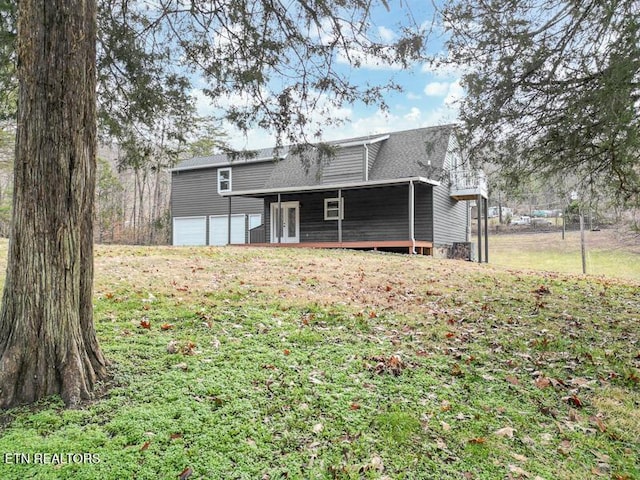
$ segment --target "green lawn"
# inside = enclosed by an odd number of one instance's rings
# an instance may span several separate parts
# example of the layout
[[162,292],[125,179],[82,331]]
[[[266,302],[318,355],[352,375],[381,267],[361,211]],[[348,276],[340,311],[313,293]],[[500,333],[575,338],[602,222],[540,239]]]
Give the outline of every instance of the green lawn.
[[[489,242],[490,248],[490,262],[495,265],[518,269],[528,269],[582,274],[582,262],[580,238],[579,232],[567,232],[563,241],[560,230],[555,232],[505,235],[492,235]],[[614,231],[604,230],[595,232],[585,231],[586,259],[587,274],[605,276],[640,281],[640,243],[637,239],[630,241],[622,241],[625,237]]]
[[621,280],[507,270],[492,266],[414,256],[355,252],[233,248],[103,247],[97,248],[96,321],[101,344],[112,365],[108,393],[78,410],[65,410],[58,398],[1,413],[0,420],[0,479],[175,479],[188,468],[192,479],[631,479],[640,478],[640,296],[638,284]]

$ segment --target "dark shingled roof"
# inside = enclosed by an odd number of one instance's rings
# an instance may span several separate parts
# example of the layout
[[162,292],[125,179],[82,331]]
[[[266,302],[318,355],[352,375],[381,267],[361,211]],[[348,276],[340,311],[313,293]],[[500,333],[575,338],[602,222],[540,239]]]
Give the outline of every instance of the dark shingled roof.
[[286,155],[286,148],[282,148],[276,153],[273,148],[268,148],[255,151],[255,155],[245,154],[239,153],[237,157],[232,159],[228,154],[219,154],[202,157],[195,157],[182,161],[171,170],[175,171],[226,166],[230,166],[236,164],[243,164],[260,162],[273,160],[274,156],[281,157]]
[[[414,177],[423,177],[439,181],[442,177],[442,170],[449,144],[450,137],[453,130],[453,124],[444,126],[430,127],[370,136],[347,139],[336,142],[327,142],[333,144],[344,144],[377,139],[388,135],[388,139],[381,141],[379,150],[375,159],[369,159],[372,165],[369,175],[369,180],[385,180]],[[320,166],[315,155],[308,153],[306,158],[302,159],[299,155],[290,155],[285,159],[277,163],[271,175],[265,183],[264,189],[291,187],[311,186],[321,184],[321,175]],[[327,161],[337,161],[340,157],[339,147],[333,158]]]
[[[372,141],[378,143],[380,147],[375,158],[370,158],[371,167],[368,180],[389,180],[402,178],[419,177],[440,181],[443,176],[442,168],[445,161],[454,124],[444,125],[340,140],[326,143],[337,146],[335,156],[324,161],[339,161],[341,145],[363,143]],[[309,150],[303,154],[290,154],[285,156],[287,147],[277,153],[282,158],[275,166],[270,177],[265,180],[264,189],[321,185],[321,164],[315,151]],[[182,170],[225,166],[271,160],[274,155],[274,149],[262,149],[252,158],[238,158],[231,161],[227,155],[217,155],[206,157],[196,157],[182,162],[173,170]],[[381,137],[389,137],[380,141]]]

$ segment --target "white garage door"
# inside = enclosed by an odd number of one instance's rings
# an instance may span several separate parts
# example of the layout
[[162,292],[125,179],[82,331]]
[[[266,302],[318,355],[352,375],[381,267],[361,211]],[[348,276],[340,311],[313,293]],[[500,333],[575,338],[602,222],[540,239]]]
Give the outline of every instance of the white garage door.
[[173,217],[173,245],[179,246],[182,245],[206,245],[206,217]]
[[[228,216],[213,216],[209,217],[209,245],[226,245],[228,242]],[[245,214],[240,214],[238,215],[231,215],[231,244],[245,244]]]

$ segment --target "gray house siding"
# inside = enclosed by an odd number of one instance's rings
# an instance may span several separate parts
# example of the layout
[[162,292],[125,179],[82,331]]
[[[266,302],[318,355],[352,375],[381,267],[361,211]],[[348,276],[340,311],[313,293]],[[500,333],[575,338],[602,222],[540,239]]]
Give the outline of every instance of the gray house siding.
[[409,214],[408,185],[403,185],[383,188],[356,190],[346,192],[345,199],[343,229],[343,241],[403,240],[409,239]]
[[217,177],[217,169],[202,170],[180,171],[172,173],[171,192],[172,217],[179,217],[209,215],[214,205],[224,200],[217,193],[216,187]]
[[[207,244],[210,244],[209,233],[209,216],[222,215],[229,215],[229,198],[222,197],[217,190],[217,182],[218,168],[201,169],[172,172],[171,195],[172,217],[207,216]],[[265,162],[243,165],[231,165],[232,173],[232,190],[243,190],[260,188],[264,182],[264,178],[270,174],[274,166],[274,162]],[[262,200],[258,199],[242,197],[232,197],[231,202],[231,215],[242,214],[259,214],[264,215]],[[245,241],[249,241],[248,233],[245,233]]]
[[329,159],[322,166],[322,184],[329,184],[355,182],[364,180],[364,147],[360,145],[358,146],[346,147],[339,149],[335,156]]
[[435,245],[451,244],[455,242],[462,242],[466,241],[467,211],[467,202],[462,201],[460,202],[450,197],[448,186],[444,184],[434,189],[433,199],[434,207],[434,236],[433,241]]
[[368,152],[368,167],[367,178],[371,173],[372,168],[375,163],[376,159],[382,143],[381,142],[377,142],[367,146]]
[[433,241],[433,193],[434,187],[419,184],[415,186],[415,239],[423,241]]

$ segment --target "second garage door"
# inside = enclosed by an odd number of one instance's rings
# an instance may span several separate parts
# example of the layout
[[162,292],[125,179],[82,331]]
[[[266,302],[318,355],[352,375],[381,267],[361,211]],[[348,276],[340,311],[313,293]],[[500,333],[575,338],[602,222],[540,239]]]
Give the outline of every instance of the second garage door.
[[[209,216],[209,244],[217,246],[228,244],[228,216],[224,215],[225,216]],[[246,217],[243,213],[238,215],[231,215],[231,244],[242,244],[246,243]]]

